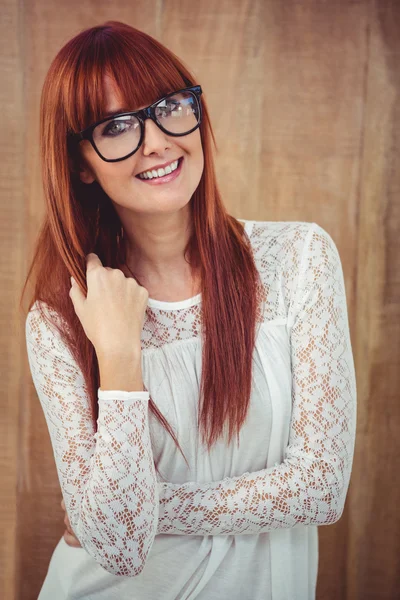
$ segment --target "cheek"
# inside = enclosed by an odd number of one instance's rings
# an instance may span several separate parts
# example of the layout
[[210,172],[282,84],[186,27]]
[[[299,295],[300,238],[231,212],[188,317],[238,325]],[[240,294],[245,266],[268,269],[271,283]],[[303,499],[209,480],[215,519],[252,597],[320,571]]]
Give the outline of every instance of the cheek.
[[189,152],[198,167],[202,169],[204,164],[204,159],[201,138],[199,130],[197,130],[192,134],[194,135],[191,145]]
[[184,138],[182,140],[182,147],[191,155],[196,158],[203,154],[201,137],[199,129],[196,130]]
[[98,175],[103,186],[105,186],[110,189],[114,189],[122,184],[132,177],[134,172],[134,167],[130,164],[129,160],[125,161],[121,161],[118,165],[118,163],[104,163],[104,166],[100,166],[98,170]]
[[204,167],[204,157],[202,148],[201,143],[197,150],[196,157],[196,163],[200,171],[202,172]]
[[192,155],[191,162],[192,160],[191,179],[192,184],[196,189],[203,175],[204,167],[204,158],[201,146],[200,149],[197,149],[195,154]]

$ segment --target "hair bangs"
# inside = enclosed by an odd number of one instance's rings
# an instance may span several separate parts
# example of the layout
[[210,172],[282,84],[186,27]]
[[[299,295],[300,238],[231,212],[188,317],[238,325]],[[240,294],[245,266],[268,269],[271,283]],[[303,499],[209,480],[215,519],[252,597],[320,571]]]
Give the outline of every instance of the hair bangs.
[[[77,44],[79,50],[75,57],[75,69],[69,83],[66,87],[65,108],[68,130],[77,132],[104,118],[117,107],[119,112],[137,110],[152,103],[171,92],[195,84],[181,71],[176,57],[159,44],[139,34],[132,36],[132,31],[116,34],[103,28],[97,31],[83,43]],[[111,81],[118,100],[118,107],[108,106],[106,80],[107,76]]]

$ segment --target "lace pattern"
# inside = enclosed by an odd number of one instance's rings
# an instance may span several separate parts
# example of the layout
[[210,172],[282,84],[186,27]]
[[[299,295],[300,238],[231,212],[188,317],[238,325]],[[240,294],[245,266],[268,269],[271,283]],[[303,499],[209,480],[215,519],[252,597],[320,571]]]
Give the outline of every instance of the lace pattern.
[[289,441],[283,463],[270,468],[215,482],[200,483],[190,482],[183,484],[159,483],[160,512],[157,533],[196,535],[253,534],[303,525],[325,525],[336,522],[342,515],[350,478],[354,451],[356,420],[356,381],[349,329],[343,272],[338,251],[330,235],[317,224],[311,224],[301,258],[290,263],[299,273],[295,297],[291,307],[292,405],[293,409]]
[[[56,330],[50,327],[38,310],[32,307],[26,321],[27,352],[32,376],[47,422],[60,484],[71,526],[82,546],[105,570],[116,575],[138,575],[143,568],[154,540],[158,515],[158,498],[155,472],[148,425],[148,392],[135,392],[98,390],[99,413],[97,434],[94,430],[87,391],[82,373]],[[50,317],[59,318],[47,306],[45,310]]]
[[[290,333],[292,372],[292,417],[289,440],[284,461],[270,468],[208,483],[189,482],[182,484],[157,482],[148,424],[148,392],[98,391],[99,405],[98,432],[94,432],[87,391],[82,374],[56,330],[48,325],[34,305],[26,319],[27,352],[33,380],[48,426],[61,488],[71,525],[82,545],[106,570],[113,574],[135,576],[143,569],[156,534],[210,535],[259,533],[278,528],[329,524],[338,520],[342,514],[350,478],[355,441],[356,387],[342,268],[337,248],[329,234],[315,223],[255,222],[251,238],[255,259],[266,289],[265,319],[285,317]],[[151,352],[166,343],[175,343],[198,335],[200,310],[197,305],[177,311],[148,310],[142,336],[142,352]]]

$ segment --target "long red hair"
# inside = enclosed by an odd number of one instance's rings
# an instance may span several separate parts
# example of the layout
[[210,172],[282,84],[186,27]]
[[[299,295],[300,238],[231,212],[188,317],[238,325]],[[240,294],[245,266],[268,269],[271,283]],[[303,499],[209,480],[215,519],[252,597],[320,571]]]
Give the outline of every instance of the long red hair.
[[[51,64],[43,86],[40,109],[40,150],[46,211],[22,293],[23,297],[29,278],[34,278],[34,290],[28,306],[28,312],[36,301],[44,302],[59,315],[65,325],[59,326],[56,318],[53,322],[83,373],[92,409],[95,430],[97,430],[99,370],[95,349],[86,336],[69,297],[70,275],[74,277],[86,295],[86,254],[96,252],[105,267],[118,268],[125,264],[126,249],[122,225],[110,199],[96,182],[89,186],[82,183],[78,175],[78,155],[67,145],[67,133],[80,131],[106,114],[103,80],[105,72],[113,77],[127,107],[147,105],[171,91],[198,83],[177,56],[152,37],[124,23],[110,21],[82,31],[61,48]],[[255,327],[262,314],[258,303],[265,299],[263,287],[243,224],[228,214],[222,202],[215,175],[211,141],[216,145],[203,92],[201,99],[203,117],[200,129],[204,158],[204,168],[200,182],[190,201],[193,224],[193,234],[185,249],[193,274],[200,274],[202,299],[201,312],[204,337],[200,397],[199,426],[209,450],[223,432],[225,422],[229,422],[229,443],[236,431],[239,441],[239,431],[245,420],[250,400],[252,376],[252,357],[257,333]],[[183,454],[172,429],[150,397],[149,407],[170,434]]]

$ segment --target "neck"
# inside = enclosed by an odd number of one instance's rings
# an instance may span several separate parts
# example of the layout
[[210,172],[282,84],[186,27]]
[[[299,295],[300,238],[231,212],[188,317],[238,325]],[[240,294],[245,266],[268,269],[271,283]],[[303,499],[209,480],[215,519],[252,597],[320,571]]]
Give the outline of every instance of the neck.
[[145,277],[154,281],[165,281],[175,274],[190,272],[190,265],[185,261],[184,252],[186,246],[192,233],[192,224],[188,204],[183,209],[169,214],[159,215],[132,215],[132,211],[122,210],[120,206],[118,211],[123,228],[126,247],[126,261],[129,268],[135,275]]

